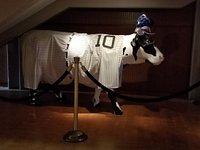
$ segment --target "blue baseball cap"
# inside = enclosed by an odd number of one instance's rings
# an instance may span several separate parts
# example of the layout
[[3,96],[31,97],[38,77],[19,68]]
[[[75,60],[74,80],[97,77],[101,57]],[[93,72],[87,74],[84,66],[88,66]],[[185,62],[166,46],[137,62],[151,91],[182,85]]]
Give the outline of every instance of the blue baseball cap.
[[141,28],[145,26],[151,27],[153,24],[153,20],[145,15],[146,14],[142,14],[142,15],[138,17],[136,25],[136,27]]

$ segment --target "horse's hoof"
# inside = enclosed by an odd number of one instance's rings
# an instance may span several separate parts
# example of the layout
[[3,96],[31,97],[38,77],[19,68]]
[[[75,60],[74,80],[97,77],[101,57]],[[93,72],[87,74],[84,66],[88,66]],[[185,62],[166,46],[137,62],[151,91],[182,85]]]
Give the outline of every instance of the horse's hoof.
[[41,106],[41,102],[37,99],[35,98],[31,98],[29,101],[29,105],[34,106]]
[[63,97],[61,98],[56,98],[56,99],[59,103],[63,103],[64,101]]
[[101,106],[101,105],[100,101],[97,101],[94,97],[93,102],[93,107],[97,108]]
[[114,114],[119,115],[123,115],[123,112],[118,103],[117,101],[115,104],[114,110]]
[[55,92],[54,94],[56,98],[57,101],[61,103],[64,101],[63,94],[61,91],[57,91],[59,92]]
[[119,109],[115,109],[114,112],[115,115],[123,115],[123,112]]
[[95,103],[94,107],[97,108],[101,107],[101,103],[100,102],[96,104]]

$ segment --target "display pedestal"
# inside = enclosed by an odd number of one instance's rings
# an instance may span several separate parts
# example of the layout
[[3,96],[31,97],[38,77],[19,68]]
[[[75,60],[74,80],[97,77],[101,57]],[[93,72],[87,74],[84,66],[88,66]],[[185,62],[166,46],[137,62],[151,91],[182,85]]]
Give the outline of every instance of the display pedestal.
[[87,140],[88,137],[87,136],[83,131],[77,130],[72,130],[74,131],[70,131],[64,135],[63,140],[66,142],[72,142],[73,143],[82,142],[86,140]]

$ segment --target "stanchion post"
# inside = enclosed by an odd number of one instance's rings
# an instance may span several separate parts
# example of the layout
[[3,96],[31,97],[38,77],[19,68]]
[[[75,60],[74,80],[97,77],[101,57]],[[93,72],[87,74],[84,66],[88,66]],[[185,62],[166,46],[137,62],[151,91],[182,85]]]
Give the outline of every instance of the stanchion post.
[[87,135],[83,132],[84,131],[78,130],[78,94],[79,90],[78,86],[79,82],[79,64],[80,58],[78,57],[74,57],[74,130],[72,131],[67,132],[64,136],[63,138],[65,142],[73,142],[73,143],[85,141],[87,139]]
[[78,128],[78,93],[79,89],[78,85],[79,79],[79,57],[75,57],[74,59],[75,65],[74,81],[74,130],[77,130]]

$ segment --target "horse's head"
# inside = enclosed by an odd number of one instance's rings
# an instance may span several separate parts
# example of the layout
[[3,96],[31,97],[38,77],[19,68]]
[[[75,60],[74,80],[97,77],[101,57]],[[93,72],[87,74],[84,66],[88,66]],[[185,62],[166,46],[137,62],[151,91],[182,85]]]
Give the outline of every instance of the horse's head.
[[158,65],[164,60],[164,56],[163,55],[158,48],[154,45],[154,41],[152,39],[150,34],[143,33],[145,34],[142,35],[136,34],[135,38],[131,41],[131,45],[133,49],[133,55],[136,61],[137,61],[138,57],[140,59],[144,59],[149,62],[153,64],[154,65]]
[[[136,24],[135,33],[131,35],[125,37],[124,40],[123,58],[123,62],[133,64],[141,63],[146,61],[151,63],[154,65],[159,65],[164,59],[163,55],[155,45],[153,39],[152,41],[151,35],[154,33],[151,33],[151,27],[154,23],[153,19],[148,17],[144,14],[142,14],[142,15],[138,17]],[[126,54],[125,52],[126,50]]]
[[[158,65],[164,60],[164,56],[163,55],[160,51],[155,45],[153,39],[152,41],[151,35],[146,33],[142,34],[141,34],[136,33],[131,35],[132,39],[130,39],[130,36],[127,40],[129,41],[126,45],[130,44],[130,46],[126,46],[130,48],[129,49],[124,56],[125,60],[127,57],[126,63],[131,64],[136,64],[141,63],[146,61],[151,63],[154,65]],[[133,59],[134,61],[130,60]],[[125,49],[124,50],[125,52]]]

